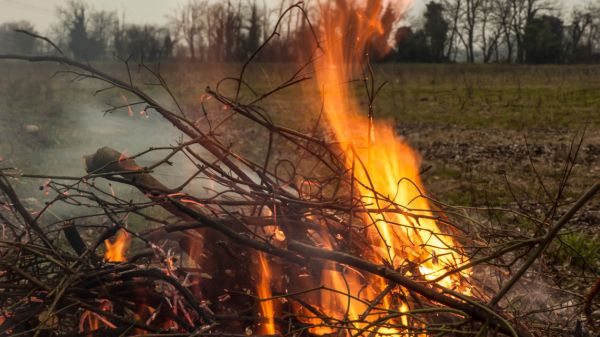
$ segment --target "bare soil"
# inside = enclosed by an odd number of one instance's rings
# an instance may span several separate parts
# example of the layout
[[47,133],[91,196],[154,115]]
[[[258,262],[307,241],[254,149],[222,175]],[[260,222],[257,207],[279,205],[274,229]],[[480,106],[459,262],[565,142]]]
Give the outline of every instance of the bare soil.
[[[494,206],[513,207],[536,200],[549,202],[544,187],[551,196],[555,196],[563,170],[572,146],[577,149],[584,128],[579,130],[559,129],[538,129],[516,130],[501,128],[470,128],[458,125],[449,125],[443,126],[420,123],[399,125],[398,132],[421,153],[425,172],[423,176],[430,193],[441,201],[453,204],[476,206]],[[572,202],[591,185],[600,178],[600,134],[587,129],[576,159],[576,164],[569,180],[564,202]],[[595,198],[582,213],[577,216],[575,222],[596,227],[600,222],[600,198]]]

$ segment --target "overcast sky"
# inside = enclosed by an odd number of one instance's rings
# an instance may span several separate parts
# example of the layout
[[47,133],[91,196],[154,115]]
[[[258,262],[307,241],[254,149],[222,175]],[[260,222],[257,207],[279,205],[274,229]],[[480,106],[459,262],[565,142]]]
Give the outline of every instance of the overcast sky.
[[[188,1],[186,0],[83,0],[97,9],[112,10],[116,10],[120,16],[124,14],[127,22],[141,24],[147,23],[158,24],[163,24],[167,22],[167,16],[173,12],[179,5]],[[40,32],[45,32],[55,20],[55,10],[56,6],[65,4],[69,0],[0,0],[0,23],[3,22],[19,20],[27,20],[32,22]],[[425,3],[430,0],[414,0],[411,16],[415,16],[423,8]],[[566,8],[570,7],[574,4],[580,4],[587,0],[558,0],[558,4],[563,3]],[[291,1],[289,0],[265,0],[269,4],[278,4],[282,1]],[[263,0],[258,0],[259,4]]]

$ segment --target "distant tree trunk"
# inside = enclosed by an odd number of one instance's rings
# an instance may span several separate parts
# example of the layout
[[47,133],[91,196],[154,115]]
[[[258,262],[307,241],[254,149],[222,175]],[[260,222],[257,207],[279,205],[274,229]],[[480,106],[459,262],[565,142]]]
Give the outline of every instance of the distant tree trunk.
[[189,51],[190,52],[190,56],[191,60],[195,60],[196,56],[196,50],[195,45],[193,37],[192,39],[187,39]]
[[496,51],[497,54],[498,46],[498,41],[501,35],[501,21],[497,3],[493,0],[482,0],[482,3],[480,7],[479,14],[481,23],[480,26],[480,33],[482,45],[481,50],[483,57],[483,63],[489,63],[492,59]]
[[463,0],[445,0],[443,3],[444,9],[451,24],[450,30],[450,34],[448,38],[448,43],[446,49],[445,58],[451,61],[456,61],[456,55],[454,51],[459,28],[459,22],[461,17],[461,13],[463,4]]
[[497,0],[498,2],[500,13],[500,20],[501,29],[503,33],[507,51],[506,62],[511,63],[513,59],[513,41],[511,31],[511,23],[514,19],[514,14],[509,0]]
[[466,0],[465,24],[466,36],[466,40],[464,43],[467,55],[467,62],[471,63],[475,63],[474,45],[475,41],[475,32],[477,27],[478,21],[478,16],[481,5],[483,0]]

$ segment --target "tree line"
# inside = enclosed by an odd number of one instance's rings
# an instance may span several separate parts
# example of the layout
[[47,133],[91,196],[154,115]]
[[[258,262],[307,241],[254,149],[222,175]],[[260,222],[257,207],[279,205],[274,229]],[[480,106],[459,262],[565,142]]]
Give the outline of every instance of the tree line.
[[[576,8],[565,18],[553,0],[439,0],[427,2],[424,14],[413,23],[391,28],[393,49],[381,61],[395,62],[542,63],[583,63],[600,62],[600,3],[589,3],[585,6]],[[123,59],[130,58],[152,62],[170,59],[186,59],[205,62],[240,62],[251,56],[270,35],[276,21],[290,4],[283,0],[278,8],[270,8],[255,1],[230,0],[226,1],[190,0],[171,13],[165,26],[129,24],[114,11],[96,10],[80,1],[72,1],[57,9],[57,21],[52,27],[49,35],[63,51],[80,60],[109,60],[118,57]],[[259,55],[258,60],[270,62],[283,62],[296,60],[298,55],[306,54],[306,40],[309,28],[301,15],[289,15],[281,22],[279,33]],[[29,36],[15,33],[16,28],[36,33],[32,23],[21,21],[0,24],[0,51],[29,54],[52,51]]]
[[396,33],[396,44],[395,53],[390,56],[390,60],[411,62],[526,63],[536,64],[543,63],[588,63],[600,61],[600,2],[592,3],[574,9],[565,20],[555,1],[547,0],[442,0],[429,2],[426,6],[422,27],[416,29],[410,26],[400,27]]
[[[53,24],[48,35],[62,51],[79,60],[110,60],[115,58],[143,60],[150,62],[172,59],[185,59],[208,62],[239,62],[247,59],[267,38],[271,33],[274,22],[273,18],[282,13],[289,5],[282,1],[280,8],[274,9],[257,3],[241,0],[220,1],[204,0],[189,0],[186,4],[174,9],[165,25],[142,25],[129,23],[114,11],[97,10],[80,0],[72,0],[64,6],[56,8],[57,22]],[[39,35],[32,23],[25,21],[3,23],[0,27],[0,52],[27,54],[54,52],[51,47],[14,30],[24,30]],[[299,16],[287,16],[279,37],[272,42],[267,53],[262,53],[261,58],[265,61],[291,61],[294,54],[292,43],[298,29],[306,24]]]

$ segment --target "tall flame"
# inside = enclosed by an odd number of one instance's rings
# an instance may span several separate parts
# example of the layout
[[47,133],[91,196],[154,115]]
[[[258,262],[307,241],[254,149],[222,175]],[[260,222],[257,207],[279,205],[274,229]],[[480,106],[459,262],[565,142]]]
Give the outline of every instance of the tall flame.
[[260,273],[257,288],[257,292],[260,299],[260,307],[263,317],[263,321],[261,327],[261,334],[268,335],[275,335],[275,325],[274,320],[275,312],[273,302],[270,298],[272,297],[271,286],[271,270],[265,254],[262,252],[257,253],[260,267]]
[[[370,239],[379,246],[379,253],[394,266],[398,266],[405,259],[418,262],[429,274],[443,265],[457,265],[453,258],[453,241],[442,235],[433,217],[427,200],[422,197],[424,191],[419,175],[419,156],[397,136],[392,125],[384,123],[374,123],[360,106],[348,85],[373,36],[381,33],[381,19],[387,12],[381,0],[368,0],[362,7],[355,2],[349,4],[342,1],[321,5],[321,20],[323,57],[318,59],[316,75],[324,105],[324,111],[337,139],[346,151],[346,164],[349,169],[353,168],[358,190],[364,203],[378,210],[368,214],[367,220],[375,225],[370,227]],[[350,48],[344,32],[352,30],[353,43]],[[402,212],[409,212],[420,216],[418,221]],[[399,204],[406,209],[389,209]],[[354,14],[361,20],[352,20]],[[432,280],[435,275],[428,275]]]
[[[383,260],[395,267],[399,267],[409,261],[417,265],[422,276],[429,280],[437,279],[450,267],[460,264],[460,255],[454,251],[456,245],[451,238],[442,234],[433,218],[430,206],[423,196],[423,189],[419,175],[420,157],[397,136],[392,125],[375,121],[367,113],[372,107],[361,108],[350,85],[370,52],[383,54],[394,22],[409,3],[400,1],[400,8],[393,9],[381,0],[348,1],[336,0],[319,3],[319,23],[320,43],[323,53],[316,61],[315,75],[322,98],[325,115],[340,146],[346,153],[346,167],[353,172],[357,193],[368,210],[364,219],[367,224],[373,224],[366,228],[367,238],[373,247],[374,254],[364,253],[368,258],[378,263]],[[329,267],[322,275],[322,284],[335,290],[337,299],[321,296],[319,309],[329,315],[355,322],[375,320],[363,316],[367,306],[356,298],[373,299],[385,289],[387,283],[381,278],[369,279],[369,287],[365,289],[359,275]],[[408,303],[395,303],[391,295],[383,297],[380,304],[384,307],[406,313],[409,309]],[[437,283],[447,287],[454,288],[459,285],[459,277],[445,277]],[[380,329],[377,334],[401,334],[400,330]],[[403,315],[397,325],[408,326],[407,317]],[[327,329],[319,328],[311,332],[319,334],[328,333]],[[323,246],[333,249],[324,239]]]
[[117,233],[114,243],[106,239],[104,242],[106,248],[105,255],[105,260],[109,262],[123,262],[127,261],[126,256],[127,249],[129,244],[130,240],[129,234],[124,230],[120,229]]

